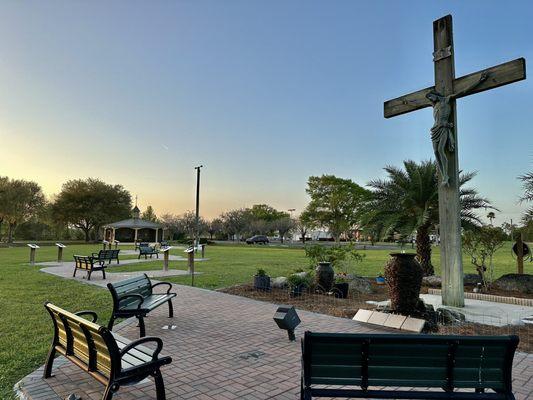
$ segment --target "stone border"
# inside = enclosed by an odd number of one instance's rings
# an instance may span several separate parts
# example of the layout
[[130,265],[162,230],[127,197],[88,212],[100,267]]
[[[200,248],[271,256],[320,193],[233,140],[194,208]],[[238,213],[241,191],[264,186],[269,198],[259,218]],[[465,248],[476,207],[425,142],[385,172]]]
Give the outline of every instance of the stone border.
[[[465,298],[470,299],[489,301],[500,303],[533,307],[533,299],[526,298],[522,298],[485,294],[481,293],[465,292],[464,295]],[[428,288],[428,294],[441,295],[441,289]]]

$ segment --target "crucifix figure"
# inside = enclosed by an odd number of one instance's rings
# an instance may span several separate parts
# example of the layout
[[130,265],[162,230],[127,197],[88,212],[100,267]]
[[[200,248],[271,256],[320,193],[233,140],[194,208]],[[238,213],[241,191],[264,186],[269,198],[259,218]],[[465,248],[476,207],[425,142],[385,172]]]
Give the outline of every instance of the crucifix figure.
[[455,141],[453,129],[454,125],[450,120],[452,113],[452,108],[451,101],[459,96],[465,95],[481,83],[487,79],[487,74],[483,72],[478,81],[474,83],[460,93],[445,96],[433,90],[428,93],[425,97],[432,103],[433,109],[434,124],[431,130],[431,138],[436,159],[441,178],[441,185],[449,186],[448,163],[446,152],[453,153],[455,150]]
[[384,117],[388,118],[427,107],[433,107],[434,124],[430,131],[439,173],[439,230],[441,241],[442,299],[444,305],[460,307],[464,306],[463,272],[462,263],[459,188],[459,175],[457,147],[456,99],[525,79],[525,59],[521,58],[455,79],[452,22],[451,14],[437,20],[433,24],[434,48],[433,56],[435,76],[435,85],[388,101],[384,103]]

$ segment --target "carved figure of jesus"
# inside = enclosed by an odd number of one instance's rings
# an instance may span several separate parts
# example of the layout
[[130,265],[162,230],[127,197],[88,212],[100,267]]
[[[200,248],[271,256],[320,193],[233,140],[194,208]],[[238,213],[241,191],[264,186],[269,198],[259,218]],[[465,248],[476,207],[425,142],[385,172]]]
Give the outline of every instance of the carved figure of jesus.
[[434,124],[431,130],[431,137],[436,158],[437,166],[441,176],[441,185],[445,186],[449,186],[448,161],[446,151],[453,153],[455,150],[455,142],[453,125],[450,121],[451,111],[452,113],[451,101],[457,97],[462,96],[466,94],[488,78],[487,74],[483,72],[478,81],[471,85],[461,92],[445,96],[433,90],[428,93],[425,97],[432,103],[433,109]]

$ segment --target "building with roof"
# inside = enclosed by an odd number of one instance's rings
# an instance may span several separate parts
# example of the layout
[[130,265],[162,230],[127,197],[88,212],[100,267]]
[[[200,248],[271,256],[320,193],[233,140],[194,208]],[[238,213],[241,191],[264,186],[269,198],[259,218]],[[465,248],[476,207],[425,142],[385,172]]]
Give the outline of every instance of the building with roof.
[[111,242],[115,240],[128,243],[143,242],[159,242],[165,238],[167,229],[164,225],[156,222],[141,219],[139,207],[135,206],[132,211],[132,218],[112,223],[104,226],[104,236],[106,240]]

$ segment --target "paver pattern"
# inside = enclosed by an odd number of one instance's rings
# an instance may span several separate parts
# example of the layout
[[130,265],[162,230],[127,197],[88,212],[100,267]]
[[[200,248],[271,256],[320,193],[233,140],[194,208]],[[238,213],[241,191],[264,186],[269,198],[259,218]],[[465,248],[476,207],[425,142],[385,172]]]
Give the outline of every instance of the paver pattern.
[[[398,332],[345,319],[298,310],[302,323],[296,330],[297,342],[289,342],[285,331],[279,330],[272,318],[277,305],[213,291],[176,285],[178,296],[174,301],[175,317],[171,319],[167,318],[165,308],[154,310],[146,319],[147,335],[162,337],[164,344],[163,353],[173,356],[173,363],[162,369],[168,399],[215,399],[219,400],[236,399],[298,399],[300,375],[300,338],[305,330],[329,332]],[[42,370],[38,370],[18,383],[18,390],[27,400],[55,400],[64,399],[73,392],[85,400],[101,398],[103,387],[78,368],[60,358],[54,368],[55,377],[45,380],[41,378]],[[513,372],[515,393],[518,400],[533,400],[533,354],[516,353]],[[154,382],[148,381],[134,386],[121,388],[114,398],[118,400],[155,399]],[[138,329],[134,320],[126,320],[114,329],[124,336],[134,339],[138,337]],[[166,330],[161,328],[170,323],[177,325],[175,330]]]

